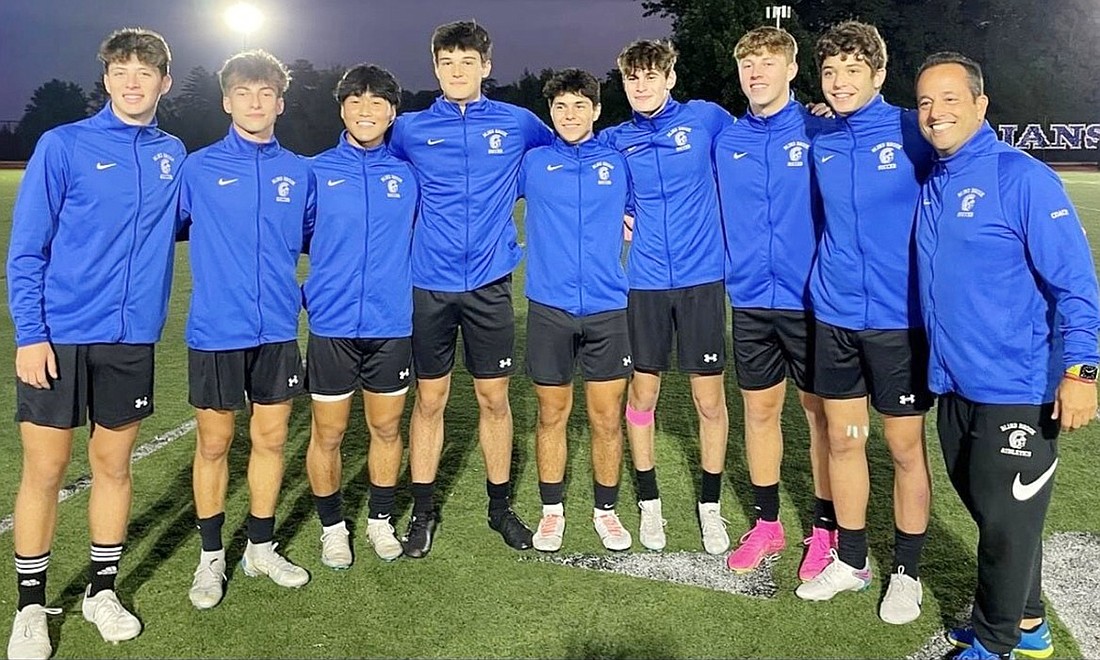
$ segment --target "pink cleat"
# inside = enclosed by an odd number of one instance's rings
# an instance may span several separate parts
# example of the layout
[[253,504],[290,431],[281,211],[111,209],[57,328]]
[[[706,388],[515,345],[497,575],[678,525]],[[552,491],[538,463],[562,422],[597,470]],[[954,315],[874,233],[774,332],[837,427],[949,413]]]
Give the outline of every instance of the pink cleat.
[[777,554],[783,550],[786,546],[784,531],[782,525],[779,521],[769,521],[757,520],[752,529],[741,537],[739,547],[727,557],[727,568],[739,573],[746,573],[755,570],[765,558]]
[[831,562],[830,551],[837,548],[836,532],[814,526],[810,537],[804,539],[803,543],[807,548],[799,568],[799,579],[805,583],[813,579]]

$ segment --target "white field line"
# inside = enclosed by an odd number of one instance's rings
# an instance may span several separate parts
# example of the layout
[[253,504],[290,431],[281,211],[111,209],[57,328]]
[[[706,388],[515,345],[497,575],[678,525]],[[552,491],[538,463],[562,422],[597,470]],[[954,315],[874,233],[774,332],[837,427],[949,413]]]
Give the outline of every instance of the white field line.
[[[131,462],[132,464],[152,454],[195,429],[197,422],[192,418],[163,434],[156,436],[136,448],[133,453]],[[58,496],[58,503],[62,502],[88,489],[91,484],[91,476],[83,475],[73,482],[63,487]],[[0,536],[13,528],[13,516],[9,514],[0,520]]]

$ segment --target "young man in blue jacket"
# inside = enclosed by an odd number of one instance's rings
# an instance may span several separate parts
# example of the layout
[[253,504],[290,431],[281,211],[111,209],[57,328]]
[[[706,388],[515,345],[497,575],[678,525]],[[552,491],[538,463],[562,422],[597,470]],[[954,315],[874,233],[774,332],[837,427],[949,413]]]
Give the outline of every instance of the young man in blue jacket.
[[1100,295],[1088,242],[1075,210],[1057,175],[1041,162],[1000,141],[984,119],[988,103],[979,64],[956,53],[936,53],[923,63],[915,84],[921,131],[939,155],[932,176],[922,188],[917,229],[917,257],[922,311],[931,346],[929,387],[940,396],[937,427],[950,480],[978,526],[977,583],[971,627],[948,633],[949,641],[968,650],[958,657],[973,660],[1019,656],[1048,657],[1054,652],[1041,597],[1042,531],[1058,463],[1057,435],[1087,426],[1096,414]]
[[335,90],[345,128],[337,145],[311,161],[317,192],[315,231],[311,240],[310,273],[302,289],[310,326],[307,360],[306,384],[312,398],[312,431],[306,458],[309,480],[322,526],[322,563],[334,568],[349,568],[353,558],[341,502],[341,447],[355,391],[362,391],[366,422],[370,435],[368,465],[370,487],[367,537],[379,558],[393,561],[403,552],[390,521],[403,451],[398,429],[412,375],[412,314],[411,243],[419,195],[417,180],[410,165],[389,153],[383,138],[394,121],[402,94],[394,76],[378,66],[362,64],[346,71]]
[[401,115],[393,126],[389,146],[398,157],[412,162],[422,186],[422,203],[413,238],[412,271],[414,289],[413,352],[418,390],[410,421],[410,465],[413,512],[405,537],[405,555],[416,559],[428,555],[439,518],[434,501],[435,483],[444,440],[444,412],[449,395],[458,331],[462,330],[465,366],[473,377],[479,412],[478,436],[485,462],[489,525],[511,547],[522,550],[531,548],[531,531],[510,507],[513,427],[507,387],[515,366],[511,273],[522,257],[511,213],[515,202],[516,178],[522,157],[531,148],[550,143],[552,132],[529,110],[483,98],[480,85],[491,71],[491,41],[483,26],[466,20],[437,27],[431,41],[434,69],[443,93],[428,110]]
[[835,545],[836,528],[828,476],[828,444],[822,400],[812,392],[814,320],[809,302],[808,282],[820,229],[820,201],[813,186],[809,143],[822,123],[792,97],[790,84],[797,73],[797,42],[783,29],[764,25],[745,34],[734,47],[741,87],[749,102],[749,112],[719,135],[715,147],[715,165],[724,224],[727,257],[726,284],[732,307],[732,326],[737,378],[744,404],[746,454],[757,519],[727,560],[728,568],[743,573],[756,569],[765,557],[778,553],[787,545],[779,516],[779,485],[783,443],[781,419],[788,375],[795,384],[807,420],[815,502],[814,521],[798,576],[805,581],[814,578],[831,560],[829,552]]
[[7,270],[10,309],[16,334],[17,413],[24,455],[22,475],[14,510],[14,546],[18,601],[7,657],[48,658],[52,651],[45,615],[61,613],[46,607],[46,577],[57,514],[57,498],[72,451],[73,429],[92,421],[88,450],[92,481],[88,510],[91,543],[90,580],[82,605],[83,617],[95,624],[105,641],[124,641],[139,635],[142,623],[120,603],[114,589],[131,506],[130,457],[142,420],[153,412],[154,342],[158,342],[166,316],[172,271],[174,222],[178,183],[177,172],[186,155],[182,142],[155,127],[157,104],[171,86],[169,49],[161,35],[145,29],[125,29],[112,33],[98,49],[109,103],[93,117],[50,130],[41,137],[26,170],[15,204]]
[[250,429],[248,542],[240,563],[247,576],[267,575],[280,586],[297,587],[309,581],[309,573],[279,555],[273,542],[276,506],[283,476],[283,452],[293,397],[303,391],[303,375],[296,330],[302,295],[295,277],[298,257],[309,234],[314,194],[308,161],[282,148],[274,136],[275,119],[282,113],[289,76],[281,62],[264,51],[246,51],[229,59],[218,74],[223,94],[223,109],[232,117],[227,137],[190,155],[179,194],[182,230],[190,232],[190,256],[193,288],[185,338],[189,348],[189,401],[196,409],[198,436],[193,472],[193,486],[202,550],[189,595],[194,606],[202,610],[218,605],[224,593],[225,561],[222,532],[228,477],[228,456],[238,410],[251,409]]
[[628,315],[634,371],[630,385],[625,413],[641,511],[640,542],[651,550],[663,550],[666,540],[654,457],[654,418],[662,374],[671,367],[670,352],[675,337],[679,370],[689,374],[700,434],[701,493],[697,508],[704,549],[713,555],[727,551],[730,541],[718,508],[728,431],[728,419],[723,378],[725,355],[724,247],[712,158],[713,139],[734,120],[721,106],[703,101],[678,102],[670,96],[676,81],[676,51],[668,42],[643,40],[628,45],[617,57],[633,119],[601,133],[600,138],[625,156],[634,188],[635,209],[632,246],[628,258],[629,295]]
[[823,94],[838,117],[833,127],[817,135],[812,143],[816,181],[823,201],[825,224],[810,282],[811,299],[816,319],[814,389],[825,402],[830,451],[829,474],[838,527],[836,557],[816,578],[797,588],[799,598],[826,601],[842,591],[865,589],[870,583],[866,529],[869,482],[866,448],[869,432],[868,402],[882,415],[885,439],[893,458],[895,546],[889,585],[878,612],[887,623],[905,624],[919,617],[922,594],[918,567],[929,519],[930,487],[924,436],[924,415],[934,402],[927,388],[927,341],[921,324],[911,241],[920,183],[930,167],[931,152],[917,130],[915,113],[887,104],[878,93],[886,77],[887,48],[875,27],[850,20],[830,28],[818,41],[816,54]]
[[578,360],[582,369],[591,437],[594,499],[593,524],[605,549],[628,550],[633,539],[615,514],[622,457],[622,400],[632,365],[626,314],[628,284],[621,260],[623,216],[629,204],[630,182],[622,155],[595,139],[593,125],[600,113],[600,86],[594,75],[577,69],[565,69],[552,76],[544,87],[557,137],[552,145],[536,148],[525,155],[519,174],[519,194],[525,197],[528,253],[526,292],[528,298],[526,370],[534,384],[539,406],[536,442],[542,515],[532,545],[541,552],[561,549],[565,527],[563,502],[567,447],[567,424],[573,403],[573,376]]

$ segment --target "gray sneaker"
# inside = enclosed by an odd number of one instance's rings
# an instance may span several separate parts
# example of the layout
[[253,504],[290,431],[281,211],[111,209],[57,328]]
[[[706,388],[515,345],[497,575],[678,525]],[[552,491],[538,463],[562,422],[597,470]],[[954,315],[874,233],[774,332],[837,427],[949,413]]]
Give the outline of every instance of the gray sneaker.
[[378,557],[385,561],[392,561],[400,557],[403,553],[403,547],[397,538],[389,516],[377,519],[369,519],[367,523],[367,536]]
[[115,643],[132,639],[138,636],[143,628],[139,619],[126,609],[120,602],[114,590],[104,590],[99,592],[94,596],[89,596],[90,587],[89,585],[82,603],[82,612],[85,619],[95,625],[104,640]]
[[294,564],[275,552],[279,544],[271,542],[260,544],[255,544],[248,542],[240,563],[242,569],[247,576],[254,577],[261,575],[266,575],[279,586],[295,588],[305,585],[310,579],[309,573],[304,569]]
[[654,551],[660,551],[665,547],[667,541],[664,527],[666,522],[662,515],[661,500],[657,499],[639,501],[641,516],[639,538],[643,546]]
[[905,574],[904,567],[899,566],[897,572],[891,574],[887,590],[879,608],[879,616],[885,622],[896,625],[904,625],[917,619],[920,615],[923,596],[923,589],[919,578],[913,578]]
[[341,570],[349,568],[352,564],[353,558],[350,542],[350,535],[344,520],[334,525],[322,528],[321,545],[322,543],[321,560],[324,565],[334,569]]
[[50,657],[52,651],[52,647],[48,632],[47,615],[58,615],[63,611],[59,608],[48,608],[39,604],[31,604],[16,612],[13,622],[11,634],[7,647],[7,658],[39,659],[44,660]]
[[199,564],[194,573],[193,581],[188,595],[191,602],[197,609],[209,609],[215,607],[223,599],[226,574],[225,551],[223,550],[202,553]]

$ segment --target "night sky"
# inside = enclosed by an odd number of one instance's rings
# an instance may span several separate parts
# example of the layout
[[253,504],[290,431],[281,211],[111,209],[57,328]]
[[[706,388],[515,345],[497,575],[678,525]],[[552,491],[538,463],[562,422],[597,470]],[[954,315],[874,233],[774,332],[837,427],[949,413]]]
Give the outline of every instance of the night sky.
[[[263,28],[249,38],[248,47],[263,47],[286,62],[303,57],[319,68],[370,61],[392,70],[407,90],[435,88],[428,49],[431,32],[436,25],[453,20],[475,19],[487,28],[494,40],[493,77],[503,84],[517,79],[525,70],[579,66],[601,76],[614,67],[614,58],[623,45],[638,37],[665,37],[669,32],[667,20],[643,17],[640,2],[628,0],[252,0],[267,15]],[[94,56],[99,43],[113,28],[142,25],[164,34],[173,52],[173,69],[177,86],[194,66],[201,65],[212,71],[242,46],[242,36],[228,30],[221,15],[232,0],[0,0],[0,120],[19,120],[34,89],[51,78],[73,81],[89,90],[101,72]]]

